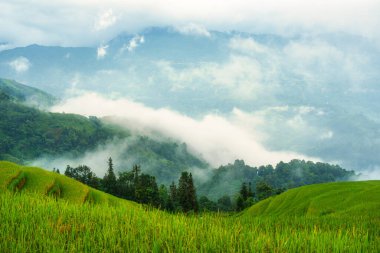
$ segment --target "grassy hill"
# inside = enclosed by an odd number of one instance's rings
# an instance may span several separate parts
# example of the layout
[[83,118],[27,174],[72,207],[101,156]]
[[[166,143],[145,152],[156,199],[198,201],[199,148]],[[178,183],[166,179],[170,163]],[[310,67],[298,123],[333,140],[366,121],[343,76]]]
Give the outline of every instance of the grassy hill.
[[344,182],[319,184],[304,186],[289,190],[282,194],[267,199],[262,201],[248,209],[245,213],[246,215],[261,216],[323,216],[327,215],[332,216],[368,216],[380,218],[380,181],[367,181],[363,182]]
[[[64,176],[37,168],[23,167],[9,162],[0,162],[0,252],[380,252],[380,220],[377,213],[379,200],[378,196],[379,181],[329,184],[297,188],[272,199],[259,203],[241,215],[209,214],[190,215],[172,214],[146,208],[134,203],[116,198],[88,187]],[[333,215],[307,215],[309,212],[300,212],[303,202],[313,202],[316,207],[319,199],[326,205],[325,197],[330,199],[330,206],[347,211],[337,212]],[[286,210],[294,205],[293,212],[298,212],[300,216],[294,216],[292,212],[270,212],[269,206],[273,200],[286,197],[276,210]],[[368,208],[354,208],[355,212],[345,206],[360,200],[362,206],[368,203]],[[362,197],[366,195],[377,194],[367,198]],[[255,210],[266,209],[259,214]],[[350,201],[342,203],[341,198]],[[269,201],[267,208],[262,206]],[[299,194],[292,195],[297,189]]]
[[57,173],[47,171],[43,169],[35,167],[28,167],[22,166],[9,162],[0,162],[0,192],[5,192],[5,191],[29,193],[45,196],[44,195],[67,201],[71,203],[83,204],[86,203],[118,206],[122,205],[137,206],[136,203],[117,198],[113,196],[97,190],[68,177]]

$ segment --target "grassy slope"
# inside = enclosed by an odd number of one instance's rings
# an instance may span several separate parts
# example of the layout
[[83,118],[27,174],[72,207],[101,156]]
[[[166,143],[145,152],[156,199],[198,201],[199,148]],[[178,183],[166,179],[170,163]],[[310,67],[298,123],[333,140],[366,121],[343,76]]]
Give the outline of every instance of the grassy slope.
[[[298,194],[292,190],[272,199],[260,203],[242,215],[229,217],[216,214],[205,214],[201,216],[172,215],[156,210],[146,210],[139,205],[95,191],[97,205],[81,204],[87,190],[93,191],[84,185],[61,175],[35,168],[23,167],[7,162],[0,162],[0,252],[152,252],[380,252],[380,219],[377,213],[379,200],[375,196],[363,199],[364,195],[378,194],[379,181],[369,182],[343,183],[319,185],[313,190],[313,186],[299,188]],[[336,211],[334,216],[327,215],[319,216],[302,215],[298,217],[292,216],[295,212],[301,214],[309,213],[295,211],[305,209],[302,203],[311,197],[317,206],[318,200],[325,201],[323,196],[330,199],[330,203],[336,208],[341,202],[335,199],[342,196],[350,199],[349,203],[359,198],[369,202],[368,216],[352,215],[339,215]],[[23,171],[27,180],[22,190],[23,194],[14,194],[7,190],[6,183],[21,171]],[[60,201],[44,196],[46,189],[51,182],[59,182],[62,187],[62,198],[68,201]],[[284,214],[280,219],[274,215],[269,215],[271,203],[281,197],[286,198],[273,214]],[[285,216],[284,210],[291,207],[293,200],[295,208]],[[263,211],[260,216],[245,214],[257,214],[258,207],[262,207]],[[336,189],[349,188],[352,190],[340,191]],[[351,208],[342,208],[351,213]],[[327,197],[329,191],[334,193]],[[268,208],[263,208],[266,202]]]
[[326,215],[337,216],[348,215],[365,216],[380,217],[380,181],[367,181],[363,182],[344,182],[320,184],[305,186],[289,190],[282,194],[265,200],[258,203],[250,208],[245,212],[247,215],[262,216],[291,216],[295,215],[316,216],[322,216]]
[[114,206],[126,205],[129,206],[137,206],[136,203],[117,198],[113,196],[92,188],[68,177],[41,169],[36,167],[28,167],[22,166],[9,162],[0,162],[0,192],[6,191],[10,183],[22,172],[26,180],[21,190],[22,192],[35,193],[42,195],[48,195],[49,190],[55,185],[58,186],[61,192],[59,198],[67,201],[71,203],[81,203],[90,202],[98,204],[108,204]]

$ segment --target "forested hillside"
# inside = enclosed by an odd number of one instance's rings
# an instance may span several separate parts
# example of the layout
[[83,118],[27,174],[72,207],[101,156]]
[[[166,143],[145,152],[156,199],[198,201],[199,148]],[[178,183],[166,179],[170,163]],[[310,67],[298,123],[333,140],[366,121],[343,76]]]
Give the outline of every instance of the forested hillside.
[[[24,85],[18,86],[0,86],[5,88],[0,90],[0,159],[25,164],[42,157],[47,157],[51,159],[65,157],[75,158],[106,144],[122,143],[119,157],[117,166],[120,171],[127,171],[135,164],[140,164],[143,172],[148,172],[157,178],[158,182],[168,184],[177,180],[181,172],[190,168],[199,168],[204,169],[208,167],[207,163],[193,155],[187,149],[186,144],[182,144],[169,140],[155,140],[145,136],[133,135],[127,130],[105,122],[98,118],[71,114],[46,112],[24,104],[26,97],[37,97],[44,92]],[[104,158],[104,172],[106,169],[106,161],[111,154],[107,153]]]
[[17,82],[12,80],[0,78],[0,100],[9,100],[26,104],[31,106],[45,108],[54,104],[57,100],[56,98],[49,94],[40,90]]
[[355,172],[346,170],[337,165],[333,165],[326,163],[298,160],[293,160],[288,163],[280,162],[274,168],[272,165],[253,167],[247,165],[241,160],[236,160],[233,164],[229,164],[215,169],[209,181],[199,187],[200,195],[206,195],[215,200],[225,195],[233,195],[238,193],[242,183],[251,183],[252,190],[255,191],[258,182],[266,182],[273,190],[278,189],[285,189],[294,188],[299,186],[326,182],[343,181],[348,180],[355,176]]
[[123,131],[115,129],[104,124],[98,119],[94,117],[87,118],[79,115],[44,112],[3,98],[0,102],[0,113],[1,117],[0,126],[0,159],[20,162],[23,163],[44,155],[54,156],[69,153],[73,155],[77,155],[89,150],[93,149],[98,145],[103,144],[107,141],[115,137],[122,137],[126,135]]

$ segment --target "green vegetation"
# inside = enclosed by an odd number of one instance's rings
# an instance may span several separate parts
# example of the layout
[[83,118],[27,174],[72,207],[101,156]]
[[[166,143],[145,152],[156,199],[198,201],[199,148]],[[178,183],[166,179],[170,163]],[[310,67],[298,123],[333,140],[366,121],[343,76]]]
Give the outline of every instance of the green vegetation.
[[25,104],[37,107],[41,107],[44,108],[52,105],[57,101],[53,96],[38,89],[28,86],[24,85],[12,80],[0,78],[0,101],[5,99],[17,102],[25,103]]
[[[20,166],[9,162],[0,162],[0,192],[4,192],[8,191],[12,192],[33,193],[40,195],[52,195],[66,201],[73,203],[84,203],[90,201],[93,203],[102,204],[124,204],[128,206],[135,206],[135,202],[126,201],[117,198],[113,196],[92,188],[75,180],[60,174],[44,170],[40,168]],[[19,182],[24,179],[24,183],[20,186]]]
[[14,102],[0,100],[0,113],[1,117],[0,126],[0,159],[12,161],[23,162],[45,155],[56,156],[68,153],[73,155],[77,155],[83,153],[87,150],[94,149],[97,145],[106,143],[109,140],[118,136],[122,137],[125,135],[122,131],[109,127],[94,117],[89,118],[82,116],[70,114],[48,113]]
[[[157,210],[148,209],[128,201],[115,198],[107,194],[99,192],[71,179],[53,172],[47,172],[37,168],[22,167],[9,163],[0,162],[0,215],[1,219],[0,240],[0,252],[36,252],[176,252],[379,252],[380,244],[379,181],[340,183],[333,183],[301,187],[270,198],[237,215],[229,216],[222,214],[207,214],[197,215],[171,214]],[[18,194],[6,189],[7,183],[21,170],[26,173],[26,183]],[[46,186],[55,181],[60,181],[62,188],[62,199],[57,199],[45,195]],[[321,212],[320,206],[330,205],[339,212]],[[314,203],[315,211],[306,211],[302,203]],[[361,203],[360,207],[354,203]],[[69,193],[70,188],[74,189]]]
[[179,144],[173,141],[165,140],[158,141],[144,136],[137,136],[128,140],[128,147],[125,151],[120,159],[127,161],[120,165],[125,168],[129,168],[138,163],[141,167],[143,172],[155,176],[158,182],[163,184],[168,185],[173,181],[177,181],[181,172],[190,168],[207,169],[209,168],[208,164],[201,159],[189,153],[186,143]]
[[[355,172],[346,170],[337,165],[333,165],[325,163],[300,160],[295,159],[288,163],[280,162],[274,168],[272,165],[253,167],[245,164],[243,160],[237,160],[232,164],[221,166],[213,172],[211,179],[198,187],[200,195],[205,195],[214,200],[226,195],[234,196],[240,190],[243,183],[251,183],[250,187],[246,190],[251,190],[256,197],[256,200],[260,200],[273,194],[279,193],[284,189],[288,189],[311,184],[340,181],[345,181],[349,180],[355,176]],[[274,191],[270,194],[266,192],[262,197],[257,190],[257,184],[264,182]]]
[[274,197],[269,198],[256,204],[246,211],[246,214],[257,216],[323,216],[327,215],[336,217],[349,216],[356,216],[375,217],[380,218],[380,181],[368,181],[366,182],[346,182],[323,184],[319,184],[301,187],[289,190],[284,193]]
[[166,186],[162,184],[159,189],[155,177],[141,172],[140,166],[136,165],[133,166],[131,171],[127,171],[119,172],[117,177],[114,171],[112,158],[109,158],[108,163],[108,168],[106,173],[102,179],[97,177],[88,166],[83,165],[73,168],[68,165],[64,173],[65,175],[91,187],[101,190],[105,192],[121,198],[130,200],[172,212],[198,212],[198,203],[196,195],[196,190],[192,178],[192,174],[185,171],[181,173],[178,185],[178,190],[175,183],[173,181],[170,187],[170,195]]
[[205,169],[209,166],[205,162],[189,153],[185,144],[180,144],[167,140],[158,141],[142,136],[133,136],[127,131],[95,117],[88,117],[72,114],[46,112],[30,106],[30,101],[44,101],[49,105],[55,101],[53,97],[37,89],[20,84],[10,80],[0,79],[0,160],[5,160],[23,164],[42,157],[52,158],[65,157],[69,159],[75,158],[95,149],[99,146],[111,143],[128,143],[122,147],[119,170],[125,170],[135,164],[139,164],[144,168],[144,172],[155,176],[159,182],[168,184],[174,180],[178,180],[178,175],[185,169],[194,167]]

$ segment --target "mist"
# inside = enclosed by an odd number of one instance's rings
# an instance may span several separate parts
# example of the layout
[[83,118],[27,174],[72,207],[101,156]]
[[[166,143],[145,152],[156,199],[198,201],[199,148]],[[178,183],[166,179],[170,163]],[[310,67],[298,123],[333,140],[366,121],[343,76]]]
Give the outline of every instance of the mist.
[[380,167],[373,167],[373,168],[361,171],[359,175],[354,177],[352,180],[357,181],[377,180],[380,180]]
[[[242,120],[242,114],[240,110],[236,109],[228,115],[222,115],[215,113],[207,114],[199,119],[193,118],[167,108],[154,109],[133,101],[124,98],[110,99],[95,93],[87,93],[73,98],[72,97],[55,106],[50,111],[57,112],[74,113],[89,116],[103,117],[107,121],[123,127],[137,134],[155,137],[160,136],[173,139],[187,144],[189,149],[193,154],[201,156],[205,160],[214,167],[234,161],[236,159],[244,159],[246,163],[252,166],[257,166],[265,164],[275,164],[281,161],[289,161],[292,159],[296,159],[320,160],[320,159],[308,157],[304,155],[289,151],[283,150],[269,150],[262,145],[261,141],[264,137],[251,126],[247,127],[246,121]],[[252,123],[255,119],[251,117],[250,122]]]
[[77,167],[80,165],[85,165],[90,167],[91,169],[97,176],[102,178],[106,172],[108,166],[107,162],[108,162],[109,157],[112,157],[115,165],[115,170],[118,171],[125,169],[121,166],[125,163],[121,163],[122,159],[120,159],[122,153],[127,147],[127,140],[114,140],[105,145],[101,145],[95,148],[95,150],[87,151],[82,155],[75,157],[71,155],[63,155],[59,157],[45,156],[38,159],[32,161],[30,165],[35,166],[42,167],[48,169],[48,170],[59,169],[63,174],[68,164],[72,167]]

